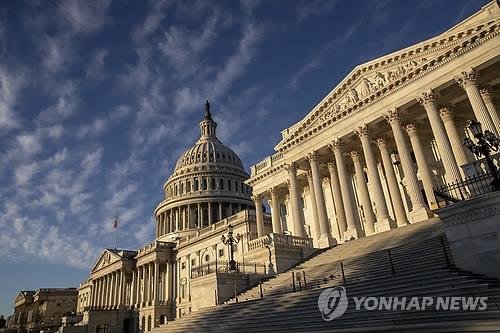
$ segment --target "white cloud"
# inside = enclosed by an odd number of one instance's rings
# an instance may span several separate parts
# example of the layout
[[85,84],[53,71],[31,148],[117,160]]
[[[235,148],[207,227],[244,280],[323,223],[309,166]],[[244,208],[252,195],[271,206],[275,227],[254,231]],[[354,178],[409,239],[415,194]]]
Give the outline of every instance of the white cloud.
[[20,186],[25,185],[30,181],[33,175],[37,172],[39,168],[38,164],[34,162],[29,164],[19,166],[15,171],[15,176],[16,184]]
[[226,93],[231,83],[245,71],[246,67],[251,61],[255,55],[256,45],[262,37],[263,29],[257,27],[253,24],[247,24],[243,29],[243,35],[240,41],[238,50],[234,55],[229,58],[224,67],[217,75],[215,81],[208,84],[206,88],[207,94],[210,98],[214,99]]
[[39,137],[33,134],[23,134],[18,136],[17,136],[16,140],[19,147],[20,148],[26,153],[30,155],[39,152],[42,148]]
[[10,128],[18,126],[18,120],[13,109],[17,102],[19,97],[20,89],[24,86],[25,82],[23,73],[9,69],[2,65],[0,65],[0,129],[5,128]]
[[46,123],[58,123],[72,115],[76,112],[79,101],[78,97],[76,93],[76,84],[72,81],[65,81],[56,88],[57,90],[56,95],[57,93],[56,99],[54,104],[48,108],[44,110],[38,115],[37,120]]
[[219,15],[216,13],[211,16],[200,30],[193,31],[177,26],[172,26],[164,33],[164,41],[160,42],[159,46],[165,55],[167,59],[174,67],[178,74],[184,77],[193,74],[201,64],[200,58],[203,51],[207,49],[215,39],[218,20]]
[[65,0],[60,3],[58,10],[60,16],[69,26],[74,33],[90,33],[100,30],[107,20],[107,11],[111,3],[111,0]]
[[148,36],[153,33],[156,32],[160,25],[164,19],[166,13],[166,9],[172,4],[172,0],[156,0],[151,2],[152,4],[151,9],[143,23],[135,28],[132,33],[132,36],[135,41],[140,43]]

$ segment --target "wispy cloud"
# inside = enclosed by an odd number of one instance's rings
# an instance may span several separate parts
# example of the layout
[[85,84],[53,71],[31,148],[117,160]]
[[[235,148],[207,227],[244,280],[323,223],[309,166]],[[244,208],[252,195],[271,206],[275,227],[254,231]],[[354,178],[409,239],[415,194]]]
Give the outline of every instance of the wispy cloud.
[[18,98],[21,90],[25,83],[25,76],[22,72],[10,69],[0,64],[0,129],[12,128],[18,126],[19,121],[14,111],[14,107],[18,102]]
[[91,33],[100,30],[107,21],[107,12],[112,0],[66,0],[60,2],[58,11],[61,18],[69,27],[73,33]]

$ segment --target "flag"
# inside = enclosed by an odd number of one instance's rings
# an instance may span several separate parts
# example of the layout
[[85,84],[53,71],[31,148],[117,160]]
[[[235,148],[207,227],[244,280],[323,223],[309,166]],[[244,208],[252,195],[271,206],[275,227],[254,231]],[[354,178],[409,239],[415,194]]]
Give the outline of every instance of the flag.
[[113,228],[116,229],[118,224],[118,222],[116,218],[113,223]]

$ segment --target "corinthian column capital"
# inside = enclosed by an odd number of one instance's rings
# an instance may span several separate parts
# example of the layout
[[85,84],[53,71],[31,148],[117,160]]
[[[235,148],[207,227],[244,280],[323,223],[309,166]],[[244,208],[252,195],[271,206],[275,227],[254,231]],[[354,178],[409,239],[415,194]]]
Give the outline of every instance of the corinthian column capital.
[[312,162],[317,161],[318,156],[316,151],[315,151],[308,153],[306,157],[306,158],[309,162],[314,161]]
[[439,109],[439,114],[443,122],[451,120],[453,120],[453,115],[452,110],[450,106],[444,106]]
[[400,113],[398,109],[396,108],[392,108],[394,109],[390,109],[385,115],[385,120],[390,124],[394,122],[399,122],[400,120]]
[[417,135],[417,126],[413,123],[408,123],[408,124],[404,126],[404,129],[408,134],[411,137],[415,135]]
[[342,148],[342,139],[340,138],[335,138],[329,145],[329,147],[332,151],[339,150]]
[[328,162],[327,164],[326,162],[326,167],[327,167],[329,171],[337,169],[336,168],[336,164],[333,162]]
[[255,203],[257,203],[261,202],[262,198],[261,194],[256,194],[255,193],[251,196],[251,200]]
[[493,95],[493,88],[489,86],[488,86],[481,88],[480,91],[481,96],[486,100],[488,100],[492,99]]
[[356,150],[354,150],[348,153],[348,155],[354,160],[359,160],[359,152]]
[[472,68],[468,69],[470,70],[463,71],[458,74],[454,76],[454,80],[464,89],[471,85],[476,85],[477,83],[478,75],[476,71]]
[[292,173],[295,174],[297,170],[296,164],[293,162],[285,164],[285,169],[288,173]]
[[432,91],[434,90],[429,89],[429,90],[422,92],[422,94],[418,97],[416,98],[419,103],[425,106],[426,105],[430,103],[435,103],[436,99],[436,94]]
[[363,124],[360,126],[355,130],[354,131],[356,135],[360,138],[365,137],[367,137],[370,132],[370,129],[367,124]]
[[380,147],[385,147],[386,145],[386,139],[382,137],[380,137],[373,140],[373,141],[377,147],[382,148]]

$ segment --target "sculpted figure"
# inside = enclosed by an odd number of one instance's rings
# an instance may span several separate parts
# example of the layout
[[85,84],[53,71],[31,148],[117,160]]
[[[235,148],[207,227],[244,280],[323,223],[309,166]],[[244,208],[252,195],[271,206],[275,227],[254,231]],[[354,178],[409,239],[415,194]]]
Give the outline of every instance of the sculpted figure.
[[385,84],[386,80],[384,74],[383,74],[380,72],[376,72],[374,79],[375,79],[378,88],[382,88]]
[[375,91],[376,90],[374,85],[369,79],[365,78],[362,79],[361,88],[361,93],[363,97]]
[[354,103],[358,101],[359,99],[359,98],[358,94],[356,90],[351,88],[351,89],[348,90],[347,95],[347,99],[349,103]]

